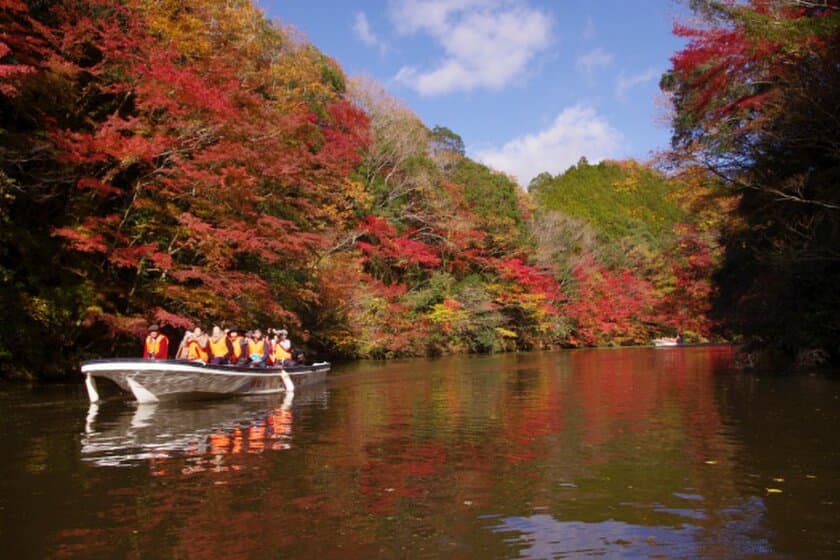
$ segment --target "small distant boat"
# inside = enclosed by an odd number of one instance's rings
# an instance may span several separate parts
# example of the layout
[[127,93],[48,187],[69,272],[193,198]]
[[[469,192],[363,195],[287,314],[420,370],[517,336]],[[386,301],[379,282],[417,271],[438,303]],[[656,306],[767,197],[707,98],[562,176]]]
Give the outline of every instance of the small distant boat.
[[132,393],[139,403],[152,403],[167,400],[207,398],[231,395],[254,395],[287,392],[293,392],[295,388],[323,382],[331,365],[325,362],[287,367],[274,367],[256,368],[227,365],[213,365],[183,360],[150,360],[134,358],[117,358],[85,361],[81,365],[81,371],[86,377],[86,386],[91,403],[99,402],[100,398],[96,380],[101,378],[108,379],[124,391]]
[[682,344],[682,340],[678,337],[663,337],[661,338],[656,338],[652,340],[654,346],[659,347],[677,346]]

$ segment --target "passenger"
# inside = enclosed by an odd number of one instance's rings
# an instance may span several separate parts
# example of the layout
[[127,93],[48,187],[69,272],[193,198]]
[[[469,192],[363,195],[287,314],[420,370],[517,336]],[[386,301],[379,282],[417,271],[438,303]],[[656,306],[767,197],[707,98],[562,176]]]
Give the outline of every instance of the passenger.
[[218,365],[228,364],[233,353],[233,347],[230,340],[226,337],[220,327],[214,326],[208,345],[211,364]]
[[293,357],[292,358],[293,365],[304,365],[305,361],[305,356],[303,351],[299,350],[292,350]]
[[277,341],[277,337],[276,330],[272,328],[268,328],[265,338],[267,346],[268,357],[267,362],[267,366],[273,366],[275,363],[275,358],[274,353]]
[[148,335],[145,340],[143,357],[146,359],[168,359],[168,347],[169,341],[165,334],[160,333],[159,325],[154,324],[149,326],[148,331]]
[[193,331],[187,330],[184,335],[177,349],[175,359],[181,360],[185,360],[189,359],[189,343],[193,336]]
[[277,333],[278,339],[274,348],[274,359],[276,365],[283,366],[291,365],[292,361],[291,342],[287,337],[288,331],[284,329],[280,329]]
[[258,328],[252,332],[252,336],[248,342],[248,348],[247,352],[249,363],[251,367],[266,367],[268,359],[268,345],[263,338],[262,333]]
[[198,361],[206,363],[209,359],[208,346],[209,340],[207,336],[200,327],[195,327],[188,343],[188,355],[187,359],[191,361]]
[[231,346],[230,363],[236,365],[243,365],[247,363],[247,353],[244,348],[248,342],[240,335],[240,331],[238,327],[231,327],[229,330],[229,336],[228,336]]

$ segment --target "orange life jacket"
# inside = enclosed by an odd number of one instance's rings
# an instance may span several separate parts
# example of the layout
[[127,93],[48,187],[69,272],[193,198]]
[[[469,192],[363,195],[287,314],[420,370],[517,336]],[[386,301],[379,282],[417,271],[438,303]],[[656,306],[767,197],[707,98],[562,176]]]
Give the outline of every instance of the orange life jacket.
[[285,349],[279,342],[275,344],[274,354],[274,358],[276,363],[281,364],[285,360],[290,360],[292,357],[290,350]]
[[242,351],[242,343],[241,345],[242,337],[238,336],[233,336],[229,338],[232,345],[232,361],[237,361],[241,357]]
[[168,340],[164,334],[159,334],[154,339],[150,336],[146,337],[144,348],[144,358],[166,359],[168,356],[164,354],[168,352]]
[[222,336],[215,343],[211,338],[209,342],[210,353],[214,358],[218,357],[225,358],[228,356],[229,349],[228,348],[228,342],[226,338]]
[[197,340],[194,339],[189,341],[189,349],[188,360],[201,360],[206,362],[210,358],[206,349],[200,346]]
[[265,341],[263,340],[256,341],[252,340],[248,340],[248,350],[249,356],[254,354],[258,354],[264,357],[265,353]]

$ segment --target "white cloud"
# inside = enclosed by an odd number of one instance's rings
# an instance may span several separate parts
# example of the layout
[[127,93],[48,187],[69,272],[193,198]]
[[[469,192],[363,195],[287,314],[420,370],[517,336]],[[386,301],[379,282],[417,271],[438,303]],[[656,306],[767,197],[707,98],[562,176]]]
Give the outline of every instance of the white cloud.
[[639,73],[627,75],[622,71],[617,79],[615,93],[616,97],[623,99],[628,90],[651,80],[659,76],[662,73],[654,67],[651,67],[646,70]]
[[365,13],[361,12],[357,12],[354,19],[353,30],[354,33],[365,45],[376,48],[383,52],[386,50],[386,45],[372,30]]
[[391,4],[391,16],[399,34],[428,34],[443,51],[443,56],[432,68],[402,67],[395,79],[423,95],[438,95],[456,91],[469,91],[481,88],[496,90],[502,89],[521,76],[531,60],[551,43],[552,20],[547,13],[531,8],[519,0],[399,0]]
[[514,176],[522,187],[526,187],[533,178],[546,171],[555,176],[576,163],[584,155],[592,164],[603,159],[617,157],[624,143],[623,135],[609,124],[605,118],[597,114],[593,108],[581,105],[565,108],[547,129],[513,139],[500,148],[480,151],[474,154],[475,159],[493,168]]
[[614,59],[613,55],[599,47],[579,57],[575,64],[578,71],[590,76],[598,69],[611,65]]

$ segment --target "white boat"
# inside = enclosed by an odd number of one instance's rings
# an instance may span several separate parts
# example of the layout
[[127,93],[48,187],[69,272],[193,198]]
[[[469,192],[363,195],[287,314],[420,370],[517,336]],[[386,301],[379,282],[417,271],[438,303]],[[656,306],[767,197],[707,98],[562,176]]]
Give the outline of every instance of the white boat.
[[226,395],[250,395],[293,392],[296,387],[307,386],[323,382],[331,365],[327,362],[287,367],[273,367],[257,368],[222,365],[214,365],[182,360],[151,360],[134,358],[88,360],[81,364],[81,371],[86,377],[86,386],[91,403],[100,401],[97,379],[108,379],[123,390],[132,393],[139,403],[152,403],[162,401],[216,397]]
[[662,338],[656,338],[652,340],[654,346],[658,347],[677,346],[681,344],[681,340],[677,337],[664,337]]

